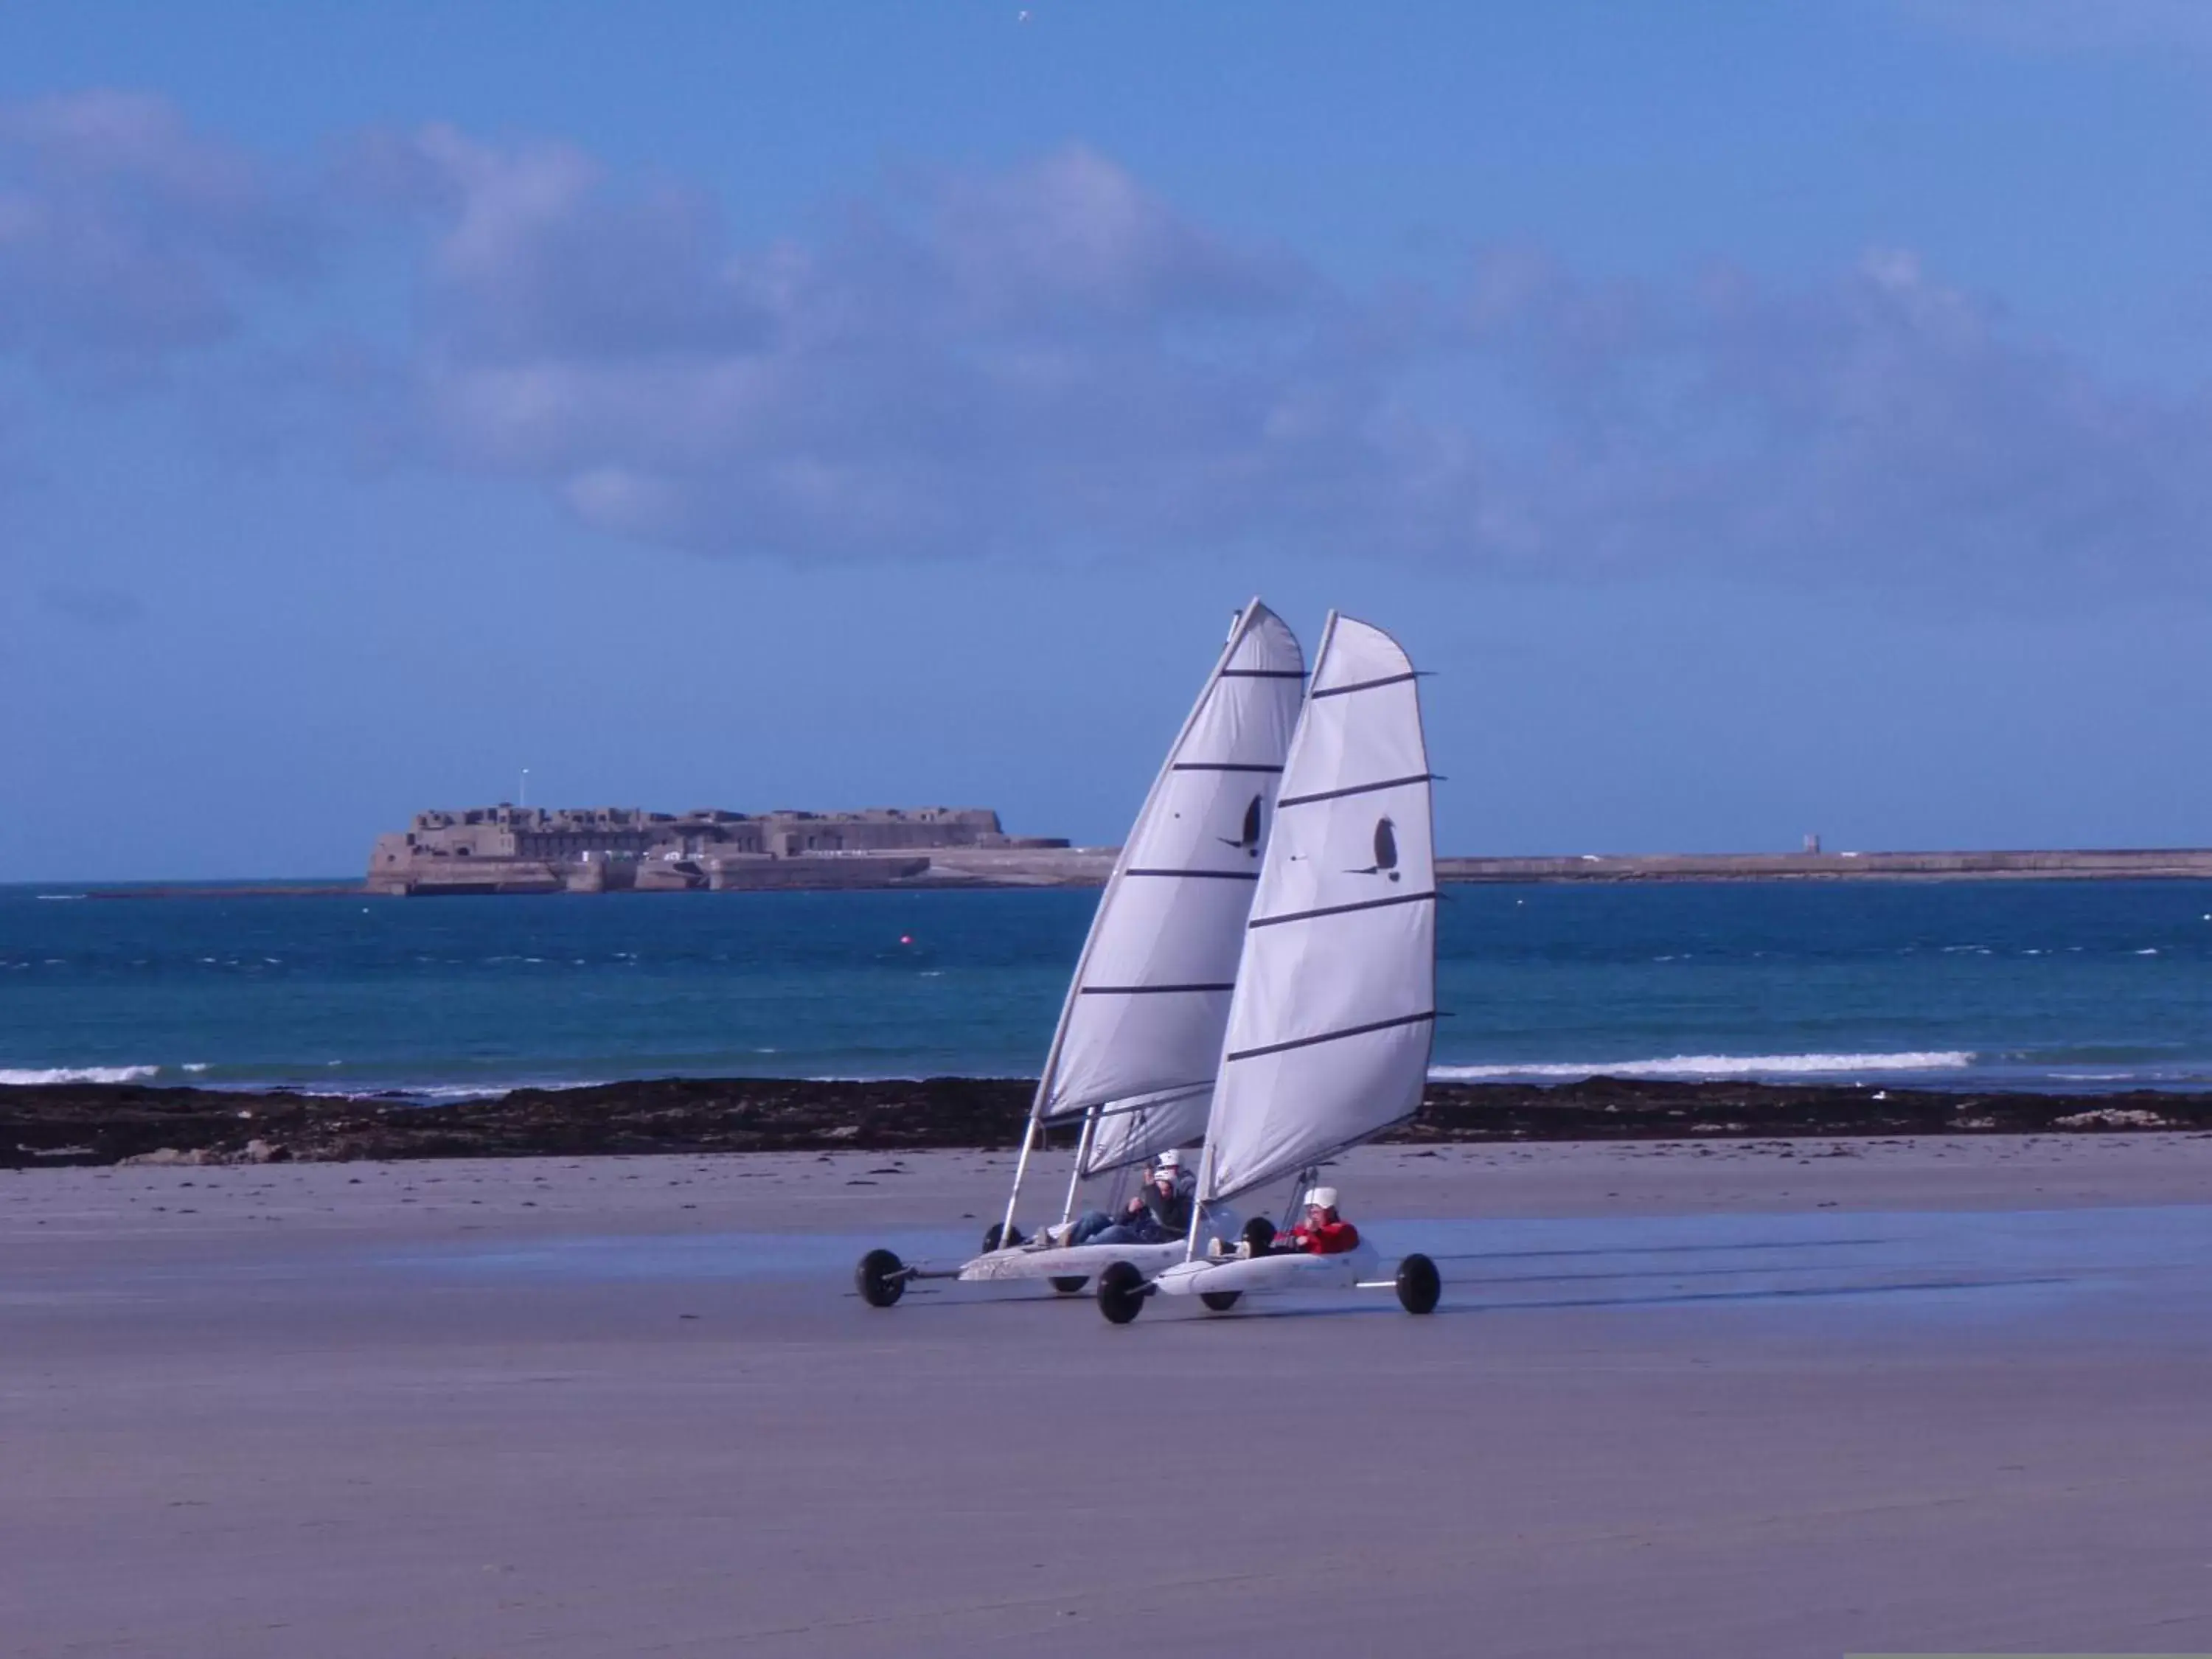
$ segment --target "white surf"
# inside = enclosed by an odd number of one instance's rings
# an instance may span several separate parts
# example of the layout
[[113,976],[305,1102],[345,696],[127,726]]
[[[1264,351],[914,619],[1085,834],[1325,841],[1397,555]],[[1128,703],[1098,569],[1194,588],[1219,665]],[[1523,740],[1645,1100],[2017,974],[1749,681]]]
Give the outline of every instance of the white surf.
[[1814,1053],[1759,1055],[1698,1054],[1614,1060],[1480,1065],[1443,1065],[1432,1067],[1430,1075],[1437,1081],[1485,1081],[1528,1079],[1584,1079],[1599,1076],[1655,1079],[1791,1078],[1813,1075],[1872,1074],[1961,1069],[1974,1064],[1978,1055],[1970,1051],[1913,1051],[1882,1054]]

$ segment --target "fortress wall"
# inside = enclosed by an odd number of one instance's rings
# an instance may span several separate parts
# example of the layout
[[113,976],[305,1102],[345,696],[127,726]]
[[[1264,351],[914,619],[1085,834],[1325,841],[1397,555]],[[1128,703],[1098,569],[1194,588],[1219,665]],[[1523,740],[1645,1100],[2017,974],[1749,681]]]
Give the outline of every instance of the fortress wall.
[[629,808],[533,808],[501,805],[420,811],[405,832],[380,835],[372,848],[368,874],[368,890],[384,894],[533,891],[679,890],[718,885],[710,866],[715,860],[788,860],[812,866],[842,859],[900,865],[894,875],[875,867],[843,874],[811,867],[790,876],[737,871],[719,884],[735,886],[854,886],[925,874],[929,860],[896,855],[1009,846],[995,810],[969,807],[875,808],[845,813],[779,810],[755,815],[703,808],[678,815]]

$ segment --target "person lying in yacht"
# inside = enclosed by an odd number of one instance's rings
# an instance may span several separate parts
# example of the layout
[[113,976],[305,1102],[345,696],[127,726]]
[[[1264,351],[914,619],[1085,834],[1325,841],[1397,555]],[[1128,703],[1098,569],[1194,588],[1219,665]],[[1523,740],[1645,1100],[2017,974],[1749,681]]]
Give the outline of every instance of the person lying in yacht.
[[1339,1193],[1333,1187],[1316,1187],[1308,1191],[1304,1219],[1285,1233],[1275,1236],[1271,1254],[1311,1254],[1325,1255],[1345,1254],[1357,1248],[1360,1237],[1354,1225],[1340,1217],[1338,1210]]
[[1047,1230],[1041,1241],[1057,1245],[1160,1243],[1184,1237],[1189,1231],[1196,1188],[1195,1176],[1184,1168],[1180,1150],[1170,1148],[1160,1153],[1147,1182],[1128,1202],[1118,1221],[1102,1211],[1091,1210],[1068,1224]]

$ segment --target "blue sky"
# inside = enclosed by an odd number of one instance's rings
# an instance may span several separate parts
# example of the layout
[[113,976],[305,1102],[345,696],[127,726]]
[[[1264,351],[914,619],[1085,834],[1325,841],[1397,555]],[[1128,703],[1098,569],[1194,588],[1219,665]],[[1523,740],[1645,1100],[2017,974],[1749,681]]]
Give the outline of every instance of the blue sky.
[[1393,629],[1426,668],[1443,843],[1468,852],[1851,847],[2205,843],[2212,787],[2196,763],[2206,643],[2212,210],[2192,162],[2212,138],[2212,21],[2181,0],[1875,0],[1820,6],[1193,3],[839,4],[12,6],[0,23],[0,881],[343,872],[414,808],[505,798],[527,765],[535,799],[665,806],[988,803],[1029,832],[1116,838],[1237,603],[1259,591],[1311,637],[1332,604]]

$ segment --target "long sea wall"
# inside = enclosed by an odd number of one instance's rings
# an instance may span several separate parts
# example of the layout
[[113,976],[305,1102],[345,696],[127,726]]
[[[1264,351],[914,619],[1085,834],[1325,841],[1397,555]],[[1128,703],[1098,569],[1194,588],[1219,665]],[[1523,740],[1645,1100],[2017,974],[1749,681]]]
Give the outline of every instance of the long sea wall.
[[1676,881],[1892,879],[2212,879],[2212,848],[2041,850],[1547,856],[1541,857],[1445,857],[1437,860],[1437,879],[1449,882]]

